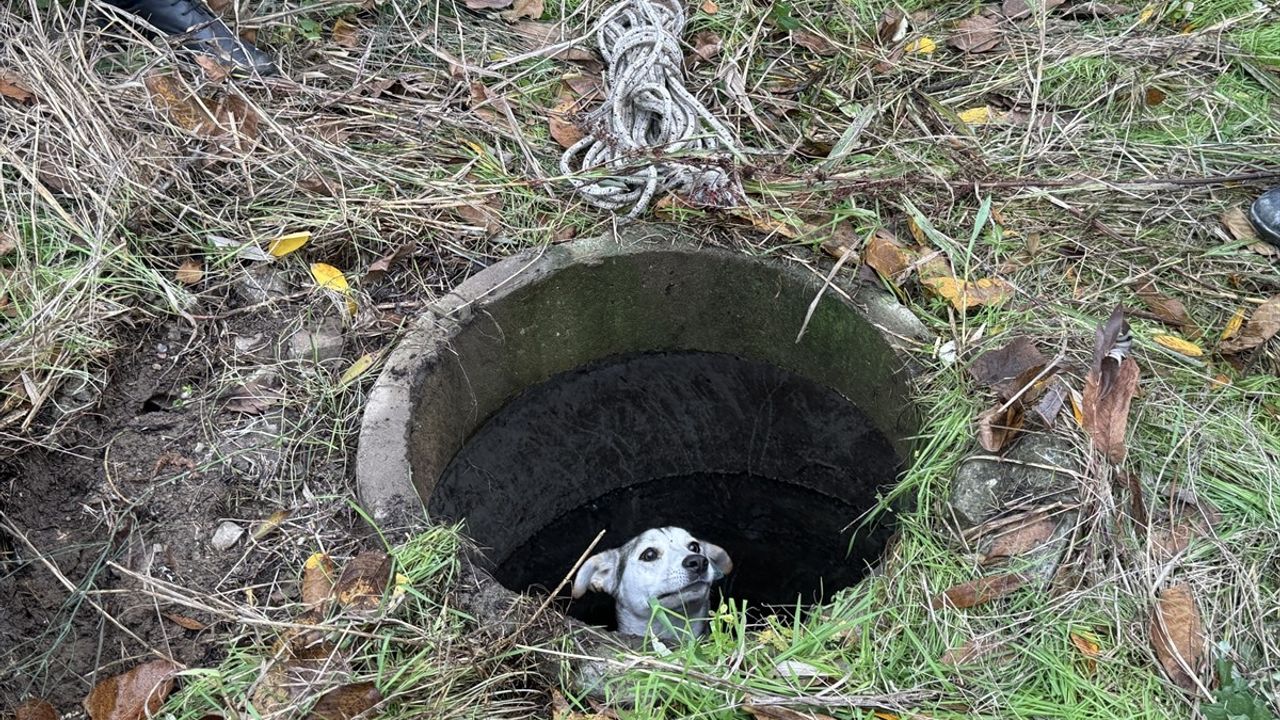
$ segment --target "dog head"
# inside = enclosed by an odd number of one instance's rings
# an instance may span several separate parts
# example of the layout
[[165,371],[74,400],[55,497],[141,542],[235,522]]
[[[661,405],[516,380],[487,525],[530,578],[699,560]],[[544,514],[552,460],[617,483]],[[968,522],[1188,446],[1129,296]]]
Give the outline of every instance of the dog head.
[[[587,560],[577,573],[572,591],[573,598],[581,597],[589,589],[610,594],[615,598],[619,631],[634,635],[644,635],[650,628],[653,602],[687,620],[683,628],[699,636],[705,631],[711,584],[731,571],[732,564],[725,550],[716,545],[699,540],[682,528],[666,527],[647,530],[619,548],[598,553]],[[660,630],[661,624],[655,623],[654,633],[666,639],[674,639],[673,633]]]

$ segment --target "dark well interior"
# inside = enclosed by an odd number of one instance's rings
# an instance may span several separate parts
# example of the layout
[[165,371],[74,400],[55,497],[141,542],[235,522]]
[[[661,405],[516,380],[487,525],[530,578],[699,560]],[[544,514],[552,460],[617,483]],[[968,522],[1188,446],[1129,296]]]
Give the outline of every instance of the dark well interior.
[[[608,530],[597,549],[614,548],[645,528],[675,524],[727,549],[736,569],[722,584],[724,594],[755,605],[808,603],[854,583],[881,552],[890,529],[885,524],[865,525],[858,520],[876,501],[877,491],[893,482],[902,465],[891,443],[841,393],[772,365],[727,354],[683,351],[621,355],[561,373],[527,388],[478,426],[444,471],[427,503],[433,518],[465,520],[468,534],[484,547],[498,579],[512,589],[555,588],[599,531]],[[571,615],[605,626],[612,623],[612,601],[591,593],[570,606]]]

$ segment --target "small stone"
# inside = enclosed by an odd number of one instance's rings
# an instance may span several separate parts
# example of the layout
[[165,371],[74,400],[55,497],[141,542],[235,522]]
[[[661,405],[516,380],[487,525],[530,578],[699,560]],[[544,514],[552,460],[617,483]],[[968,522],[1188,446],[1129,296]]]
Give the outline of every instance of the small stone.
[[975,526],[991,518],[1007,504],[1026,497],[1056,495],[1063,496],[1073,492],[1077,485],[1074,475],[1081,465],[1069,441],[1052,435],[1040,434],[1025,437],[1004,455],[1004,461],[970,458],[962,462],[953,481],[949,502],[951,509],[963,528]]
[[211,543],[214,548],[220,551],[225,551],[234,545],[244,533],[244,528],[232,521],[223,521],[215,531],[212,538]]
[[288,292],[285,282],[281,276],[269,265],[259,265],[248,268],[236,281],[233,289],[245,304],[257,304],[286,296]]
[[289,339],[287,345],[287,355],[289,359],[313,361],[318,364],[341,357],[345,344],[341,322],[334,318],[326,318],[311,329],[303,328],[293,334]]
[[168,352],[169,348],[168,344],[162,343],[157,343],[156,348],[157,353],[162,354],[162,355]]
[[234,345],[237,352],[246,353],[258,347],[262,344],[262,334],[255,334],[253,335],[236,335],[234,341]]

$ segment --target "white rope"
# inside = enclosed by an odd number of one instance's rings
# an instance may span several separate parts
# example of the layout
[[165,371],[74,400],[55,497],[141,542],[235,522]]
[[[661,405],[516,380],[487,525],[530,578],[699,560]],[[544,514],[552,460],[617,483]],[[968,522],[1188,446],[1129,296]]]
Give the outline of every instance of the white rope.
[[[691,203],[703,206],[732,207],[743,197],[740,180],[731,169],[731,156],[739,153],[734,135],[684,87],[680,41],[686,20],[681,0],[621,0],[603,13],[595,29],[597,44],[606,64],[604,82],[606,95],[603,104],[586,119],[587,136],[562,153],[561,168],[589,204],[616,212],[629,207],[629,218],[643,213],[656,194],[675,191]],[[588,179],[574,176],[581,172],[604,171],[608,177]]]

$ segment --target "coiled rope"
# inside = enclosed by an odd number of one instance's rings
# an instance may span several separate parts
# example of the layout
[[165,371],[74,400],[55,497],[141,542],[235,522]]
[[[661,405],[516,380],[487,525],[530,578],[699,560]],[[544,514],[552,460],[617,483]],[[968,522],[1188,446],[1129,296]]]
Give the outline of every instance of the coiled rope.
[[[730,207],[738,204],[742,196],[741,181],[732,169],[731,156],[740,155],[734,135],[684,87],[680,39],[687,19],[680,0],[621,0],[603,13],[595,29],[596,42],[607,66],[604,73],[605,100],[585,121],[586,136],[562,153],[561,168],[583,198],[593,206],[617,212],[629,207],[628,218],[642,214],[656,194],[674,191],[696,206]],[[583,178],[579,173],[599,172],[605,177]]]

